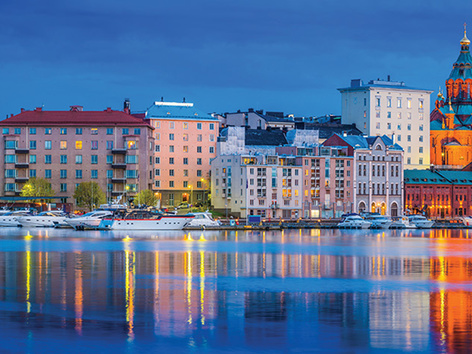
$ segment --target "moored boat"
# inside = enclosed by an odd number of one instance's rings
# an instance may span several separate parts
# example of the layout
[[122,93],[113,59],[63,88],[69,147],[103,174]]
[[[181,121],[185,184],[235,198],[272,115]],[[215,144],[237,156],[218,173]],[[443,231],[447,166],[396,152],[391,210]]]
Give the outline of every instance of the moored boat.
[[408,216],[410,223],[411,223],[417,227],[415,228],[426,229],[433,227],[434,221],[428,219],[424,216],[422,215],[416,214],[414,215],[410,215]]
[[338,227],[342,229],[367,229],[371,226],[371,222],[365,220],[361,217],[358,215],[351,215],[346,217],[343,221],[337,224],[337,228]]
[[410,220],[407,216],[400,216],[402,217],[398,217],[394,218],[392,223],[390,227],[392,229],[415,229],[416,227]]
[[90,212],[83,215],[72,218],[65,219],[65,223],[77,230],[92,229],[96,229],[99,225],[102,220],[107,217],[111,217],[113,214],[113,212],[106,210],[97,210]]
[[100,222],[99,227],[100,229],[123,230],[182,230],[186,224],[194,218],[194,215],[189,214],[183,215],[171,215],[156,213],[146,210],[139,210],[133,210],[127,213],[121,218],[116,217],[112,218],[105,218]]
[[20,226],[27,227],[54,227],[55,223],[62,223],[67,218],[67,214],[62,211],[57,210],[55,211],[45,211],[40,213],[36,215],[30,215],[18,216],[17,220]]
[[371,224],[370,228],[375,229],[387,229],[391,226],[392,222],[392,220],[388,217],[383,215],[377,214],[370,214],[365,217],[365,220],[371,222]]
[[17,218],[21,216],[32,215],[28,210],[19,210],[17,211],[11,211],[2,215],[0,215],[0,227],[15,227],[20,226]]
[[188,215],[193,215],[194,217],[191,221],[186,224],[185,227],[192,227],[190,228],[199,227],[214,227],[221,226],[221,222],[219,220],[215,220],[210,212],[194,212],[196,213],[191,213]]

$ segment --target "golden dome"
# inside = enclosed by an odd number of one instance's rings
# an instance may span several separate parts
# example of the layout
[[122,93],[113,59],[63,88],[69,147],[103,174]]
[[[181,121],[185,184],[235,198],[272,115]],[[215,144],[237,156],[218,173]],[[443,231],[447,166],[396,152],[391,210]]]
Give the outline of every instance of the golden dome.
[[470,40],[467,38],[466,33],[466,24],[464,24],[464,36],[460,43],[462,45],[468,45],[470,44]]

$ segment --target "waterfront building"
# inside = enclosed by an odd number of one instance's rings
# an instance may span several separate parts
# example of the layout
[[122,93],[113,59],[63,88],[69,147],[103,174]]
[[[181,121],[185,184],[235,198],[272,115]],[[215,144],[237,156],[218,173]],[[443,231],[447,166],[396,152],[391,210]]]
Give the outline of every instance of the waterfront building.
[[50,182],[56,196],[65,198],[61,201],[66,202],[67,197],[71,198],[67,202],[71,203],[76,186],[82,182],[96,181],[110,200],[119,198],[126,199],[145,189],[151,189],[153,180],[150,162],[152,157],[154,141],[151,126],[144,121],[129,114],[129,108],[125,107],[125,111],[115,111],[108,108],[103,111],[84,111],[82,106],[71,106],[70,111],[46,111],[40,108],[30,111],[22,109],[20,114],[8,118],[0,122],[3,141],[0,145],[0,157],[3,161],[4,173],[0,174],[1,196],[18,196],[24,184],[32,177],[43,178]]
[[404,170],[405,200],[405,209],[411,213],[423,213],[429,217],[434,218],[451,218],[472,215],[472,171],[443,170],[432,169],[430,170]]
[[361,136],[365,134],[355,126],[357,124],[345,124],[328,122],[326,123],[321,123],[307,122],[304,121],[300,122],[295,122],[295,130],[305,130],[318,131],[319,141],[321,144],[334,134],[345,135],[354,135]]
[[441,91],[435,103],[435,107],[430,116],[430,122],[431,135],[430,139],[431,149],[431,163],[436,166],[443,166],[446,168],[454,168],[459,169],[469,164],[472,160],[472,93],[471,89],[472,79],[472,58],[469,51],[470,41],[467,37],[464,29],[464,36],[460,42],[461,48],[458,58],[454,63],[452,70],[449,76],[446,80],[446,98]]
[[177,206],[183,202],[194,204],[204,204],[208,197],[210,177],[210,160],[216,156],[216,143],[219,133],[219,123],[218,119],[194,107],[194,103],[162,102],[156,102],[145,112],[145,117],[154,129],[155,148],[153,165],[154,169],[154,190],[160,198],[162,206]]
[[352,202],[354,205],[352,211],[357,213],[365,211],[372,212],[377,212],[383,215],[397,216],[402,214],[403,200],[402,189],[403,191],[403,149],[391,139],[385,135],[381,136],[362,137],[356,136],[342,136],[335,134],[323,143],[323,146],[342,147],[347,147],[346,155],[353,157],[353,176],[352,181],[353,193]]
[[295,128],[295,123],[293,119],[284,116],[283,112],[266,112],[265,115],[263,110],[256,110],[249,108],[247,112],[242,112],[240,111],[232,113],[225,113],[219,116],[221,121],[222,126],[232,126],[247,127],[250,129],[257,129],[266,130],[268,127],[287,131]]
[[418,168],[422,169],[429,168],[430,162],[430,129],[428,119],[428,115],[430,111],[430,98],[431,90],[422,89],[406,86],[404,82],[393,82],[389,76],[387,80],[372,80],[366,83],[359,79],[351,80],[350,87],[338,89],[342,95],[342,121],[346,124],[355,124],[367,136],[381,136],[386,135],[404,148],[405,168]]

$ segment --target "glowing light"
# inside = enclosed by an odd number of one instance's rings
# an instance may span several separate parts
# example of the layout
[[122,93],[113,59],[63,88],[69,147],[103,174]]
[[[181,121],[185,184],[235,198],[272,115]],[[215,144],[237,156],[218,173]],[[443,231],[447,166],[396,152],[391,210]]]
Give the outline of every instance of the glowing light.
[[200,304],[201,320],[201,324],[204,325],[205,323],[204,307],[205,297],[204,299],[205,291],[205,273],[204,256],[204,252],[200,250]]
[[187,301],[188,321],[187,319],[188,324],[192,324],[193,322],[191,305],[192,285],[192,255],[190,251],[189,250],[186,254],[187,262],[187,269],[186,267],[187,272],[186,287],[187,297]]

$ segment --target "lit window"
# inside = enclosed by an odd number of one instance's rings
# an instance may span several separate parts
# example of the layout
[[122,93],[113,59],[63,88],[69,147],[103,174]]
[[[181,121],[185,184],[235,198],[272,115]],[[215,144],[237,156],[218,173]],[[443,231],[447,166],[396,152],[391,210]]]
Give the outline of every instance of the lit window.
[[412,98],[407,98],[407,108],[410,109],[412,108],[411,99]]
[[62,150],[67,149],[67,141],[60,141],[60,149]]
[[82,148],[82,141],[76,141],[75,146],[76,150],[81,150]]
[[183,141],[188,141],[188,134],[186,133],[184,134],[183,135]]
[[137,148],[136,141],[127,141],[127,149],[132,150],[138,149]]
[[67,128],[61,128],[60,130],[60,134],[63,135],[67,135]]
[[98,133],[98,129],[96,128],[91,128],[91,135],[97,135]]
[[188,151],[188,146],[183,146],[183,152],[187,153]]
[[183,129],[188,129],[188,124],[189,123],[185,122],[183,124]]
[[397,108],[401,108],[402,106],[402,99],[401,98],[397,98]]

